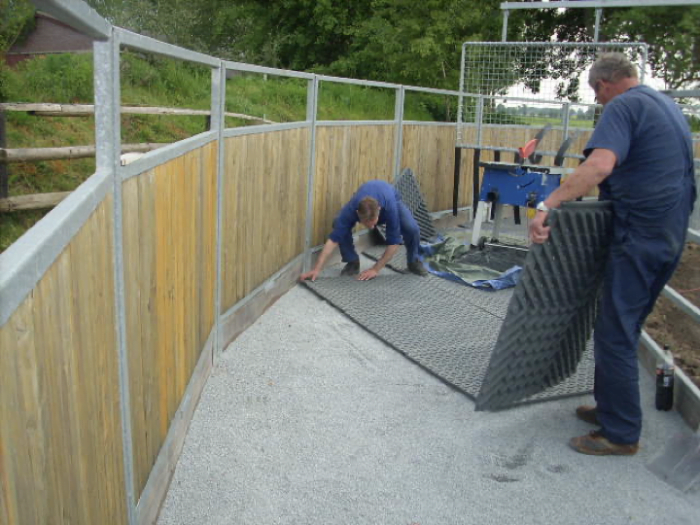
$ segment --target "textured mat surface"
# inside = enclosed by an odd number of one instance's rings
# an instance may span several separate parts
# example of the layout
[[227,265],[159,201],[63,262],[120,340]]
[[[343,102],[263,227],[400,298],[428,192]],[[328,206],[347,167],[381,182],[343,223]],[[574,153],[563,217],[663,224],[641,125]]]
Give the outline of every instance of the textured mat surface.
[[514,293],[482,386],[477,399],[477,410],[495,410],[509,406],[571,376],[582,358],[593,329],[597,296],[600,290],[611,230],[611,209],[607,203],[570,203],[552,215],[550,238],[544,245],[534,245],[528,254],[520,281]]
[[[525,253],[515,249],[497,246],[488,246],[483,250],[473,250],[458,259],[459,262],[481,266],[495,270],[499,272],[504,272],[514,266],[523,266],[525,258]],[[405,247],[401,245],[397,252],[387,265],[390,268],[401,273],[408,273]],[[367,247],[362,253],[373,260],[379,260],[387,247],[380,245]]]
[[[372,333],[403,354],[474,399],[480,390],[498,334],[506,314],[513,289],[489,293],[456,284],[434,276],[422,277],[391,273],[363,283],[351,277],[322,278],[314,282],[304,281],[305,285]],[[528,402],[591,392],[593,379],[592,358],[583,360],[589,366],[580,366],[578,371],[564,382],[519,402]]]
[[[400,175],[394,184],[400,195],[402,200],[411,212],[419,227],[421,241],[428,241],[434,238],[437,234],[428,209],[423,198],[419,185],[411,169],[405,168]],[[386,227],[384,225],[376,227],[384,238],[386,237]]]

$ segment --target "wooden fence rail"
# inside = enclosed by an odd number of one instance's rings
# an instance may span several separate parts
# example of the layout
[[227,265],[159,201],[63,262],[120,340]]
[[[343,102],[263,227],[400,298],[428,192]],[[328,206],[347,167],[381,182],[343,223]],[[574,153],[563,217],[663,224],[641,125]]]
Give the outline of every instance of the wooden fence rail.
[[[96,148],[93,144],[83,146],[56,147],[42,148],[0,148],[0,164],[49,160],[87,158],[95,156]],[[122,144],[122,153],[145,153],[165,146],[169,143],[143,143],[139,144]]]
[[[26,112],[39,116],[81,117],[94,114],[94,105],[82,104],[27,103],[0,103],[0,111]],[[121,114],[167,115],[184,116],[208,116],[212,113],[208,110],[201,110],[143,106],[121,106]],[[268,123],[275,122],[264,118],[240,113],[226,112],[224,116],[238,119]]]

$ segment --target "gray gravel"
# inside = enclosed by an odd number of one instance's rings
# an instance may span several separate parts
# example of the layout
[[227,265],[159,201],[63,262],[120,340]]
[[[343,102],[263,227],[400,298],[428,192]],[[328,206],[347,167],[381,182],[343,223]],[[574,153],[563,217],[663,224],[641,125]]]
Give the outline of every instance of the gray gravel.
[[284,296],[224,351],[211,373],[187,435],[186,442],[158,521],[159,525],[184,524],[397,524],[401,525],[496,524],[696,524],[700,522],[700,492],[682,493],[659,479],[645,467],[672,435],[690,432],[676,412],[657,412],[653,407],[653,380],[642,371],[642,394],[645,416],[641,452],[635,457],[589,457],[574,452],[567,445],[568,439],[592,429],[572,415],[577,404],[592,402],[589,396],[539,403],[496,413],[474,412],[474,403],[390,348],[299,285]]

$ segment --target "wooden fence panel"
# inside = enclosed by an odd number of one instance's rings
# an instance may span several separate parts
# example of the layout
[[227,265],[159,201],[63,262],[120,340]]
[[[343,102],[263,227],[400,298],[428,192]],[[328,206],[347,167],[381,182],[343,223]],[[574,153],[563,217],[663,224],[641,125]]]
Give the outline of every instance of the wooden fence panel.
[[143,490],[202,351],[214,323],[214,307],[216,220],[217,146],[214,142],[169,161],[147,172],[127,180],[123,185],[124,257],[127,339],[129,362],[135,486],[138,497]]
[[394,168],[394,155],[395,127],[390,125],[364,125],[360,126],[322,126],[317,129],[316,140],[316,167],[314,177],[314,212],[312,232],[312,246],[324,243],[331,230],[333,218],[361,184],[370,180],[377,179],[392,181]]
[[126,522],[126,504],[120,422],[118,363],[115,332],[112,233],[112,199],[108,196],[97,208],[24,301],[0,330],[0,400],[0,479],[2,522],[10,524],[70,522],[80,524]]
[[[413,125],[409,124],[404,126],[401,168],[411,168],[418,180],[429,211],[440,211],[451,209],[453,204],[454,169],[456,134],[455,126],[433,125]],[[460,207],[470,205],[472,196],[473,156],[470,150],[463,150],[461,158],[459,196],[458,203]]]
[[310,132],[307,128],[286,130],[226,138],[224,165],[222,244],[222,313],[224,313],[304,250],[308,173],[308,159]]

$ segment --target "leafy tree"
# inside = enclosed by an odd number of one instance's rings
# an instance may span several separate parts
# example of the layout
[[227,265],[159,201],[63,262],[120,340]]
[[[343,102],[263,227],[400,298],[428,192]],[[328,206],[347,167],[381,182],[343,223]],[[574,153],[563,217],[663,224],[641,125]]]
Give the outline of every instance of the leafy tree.
[[462,43],[466,41],[481,41],[498,39],[501,25],[498,1],[452,0],[425,0],[419,3],[410,3],[400,0],[373,0],[372,5],[372,14],[357,27],[347,53],[330,64],[330,70],[341,74],[363,78],[370,78],[423,86],[456,89],[458,84]]
[[662,78],[669,89],[678,89],[700,81],[700,7],[676,6],[674,7],[637,8],[611,10],[606,16],[604,23],[604,36],[610,40],[616,39],[647,42],[649,46],[649,64],[655,76]]
[[5,62],[5,55],[12,45],[24,38],[34,26],[34,6],[27,0],[0,0],[0,102],[6,100],[6,88],[7,74]]
[[[654,74],[664,80],[669,88],[675,89],[691,85],[700,80],[700,7],[670,6],[658,7],[610,8],[603,11],[599,41],[646,42],[649,46],[648,62]],[[553,34],[557,41],[593,42],[594,9],[552,10],[524,10],[513,14],[508,38],[530,41],[549,41]]]

